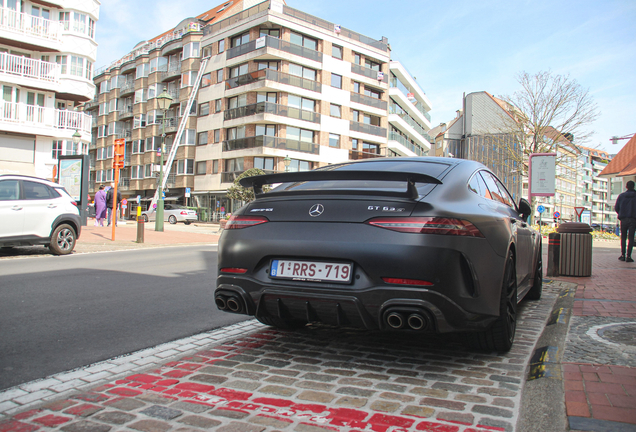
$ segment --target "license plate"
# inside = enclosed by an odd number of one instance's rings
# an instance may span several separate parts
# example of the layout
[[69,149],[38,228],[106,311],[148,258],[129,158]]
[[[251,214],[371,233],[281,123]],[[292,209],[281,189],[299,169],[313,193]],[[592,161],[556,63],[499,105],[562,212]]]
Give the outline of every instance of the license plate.
[[270,268],[270,277],[274,278],[304,281],[332,282],[343,283],[350,283],[352,275],[352,264],[346,263],[300,261],[276,259],[272,261]]

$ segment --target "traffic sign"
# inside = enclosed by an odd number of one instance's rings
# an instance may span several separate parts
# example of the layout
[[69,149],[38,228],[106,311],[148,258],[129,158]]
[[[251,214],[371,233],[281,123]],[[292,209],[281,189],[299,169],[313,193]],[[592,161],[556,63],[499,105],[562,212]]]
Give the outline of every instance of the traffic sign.
[[537,210],[541,215],[544,211],[545,213],[546,208],[542,205],[540,205],[537,208]]
[[561,214],[557,211],[555,212],[554,212],[553,216],[556,218],[560,218]]
[[579,218],[585,209],[584,207],[583,207],[574,207],[576,213]]
[[128,202],[127,199],[123,199],[121,202],[123,206],[126,206]]

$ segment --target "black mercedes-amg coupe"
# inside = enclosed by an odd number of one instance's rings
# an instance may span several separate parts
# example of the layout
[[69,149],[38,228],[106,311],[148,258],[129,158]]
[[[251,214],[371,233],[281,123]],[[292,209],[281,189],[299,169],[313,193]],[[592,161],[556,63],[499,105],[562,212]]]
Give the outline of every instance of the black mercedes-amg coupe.
[[292,328],[315,322],[346,327],[413,332],[470,332],[481,349],[508,351],[513,344],[516,326],[517,304],[522,298],[539,299],[542,291],[541,235],[526,223],[532,207],[522,198],[517,205],[505,187],[485,166],[477,162],[459,159],[422,157],[418,158],[381,158],[333,165],[307,172],[279,173],[243,178],[241,185],[254,188],[256,199],[235,212],[227,223],[219,242],[218,275],[215,302],[220,310],[254,316],[263,323],[281,328]]

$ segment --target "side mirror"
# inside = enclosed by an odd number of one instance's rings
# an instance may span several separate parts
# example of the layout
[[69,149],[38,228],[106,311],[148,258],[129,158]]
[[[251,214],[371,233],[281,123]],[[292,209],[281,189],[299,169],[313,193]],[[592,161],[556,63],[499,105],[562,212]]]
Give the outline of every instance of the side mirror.
[[526,199],[522,198],[521,198],[519,202],[518,208],[524,221],[528,222],[527,221],[532,212],[532,209],[530,204]]

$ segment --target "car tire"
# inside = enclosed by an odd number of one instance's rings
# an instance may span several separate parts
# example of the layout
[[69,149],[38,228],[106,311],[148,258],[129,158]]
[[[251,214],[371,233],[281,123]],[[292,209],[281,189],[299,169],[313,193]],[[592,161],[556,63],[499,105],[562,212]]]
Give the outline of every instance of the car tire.
[[142,215],[143,219],[143,220],[145,223],[149,222],[149,219],[147,215]]
[[539,255],[537,264],[535,270],[534,278],[534,282],[531,288],[526,295],[525,299],[532,300],[540,300],[542,295],[543,275],[541,246],[541,242],[539,245]]
[[176,224],[177,222],[177,220],[175,216],[174,215],[170,215],[172,216],[169,216],[168,221],[171,224]]
[[509,351],[513,343],[516,330],[517,310],[517,290],[516,271],[514,259],[512,252],[509,252],[504,273],[500,298],[500,315],[488,330],[478,333],[475,340],[479,349],[486,350],[504,352]]
[[76,232],[69,224],[61,224],[52,232],[49,248],[54,255],[66,255],[72,252],[76,243]]
[[298,321],[293,321],[289,322],[277,317],[269,316],[265,316],[261,317],[256,317],[257,320],[263,324],[274,327],[284,330],[292,330],[304,327],[306,323]]
[[185,225],[190,225],[191,223],[192,222],[187,220],[185,221],[184,222]]

